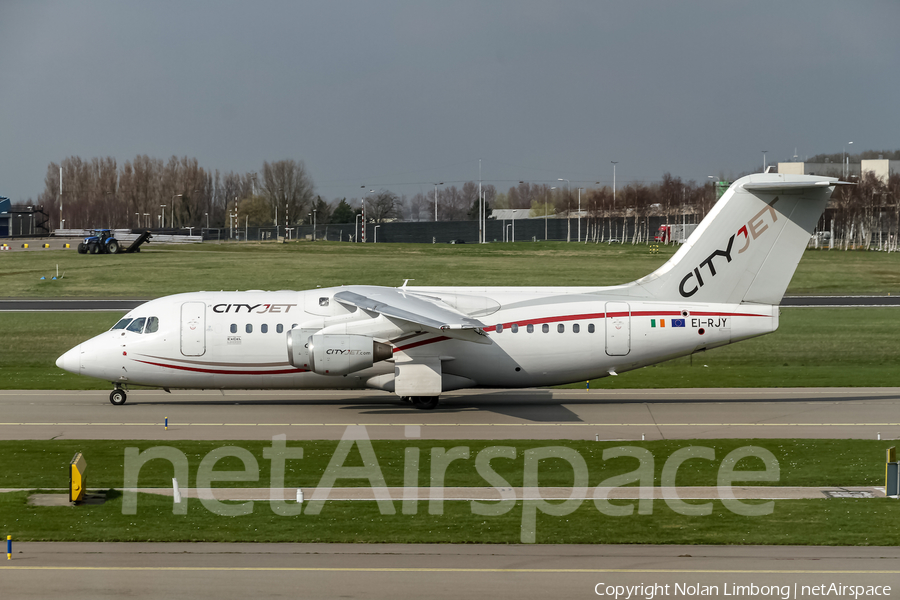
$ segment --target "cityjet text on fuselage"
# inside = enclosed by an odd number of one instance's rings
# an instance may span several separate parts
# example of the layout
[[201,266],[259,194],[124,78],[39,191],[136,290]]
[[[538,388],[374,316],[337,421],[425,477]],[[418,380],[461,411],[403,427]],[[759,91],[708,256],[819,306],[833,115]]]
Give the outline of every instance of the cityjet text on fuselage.
[[264,314],[269,313],[288,313],[292,307],[296,307],[296,304],[281,303],[279,304],[271,303],[248,304],[240,303],[220,303],[212,307],[213,312],[220,313],[239,313],[243,312],[248,313]]

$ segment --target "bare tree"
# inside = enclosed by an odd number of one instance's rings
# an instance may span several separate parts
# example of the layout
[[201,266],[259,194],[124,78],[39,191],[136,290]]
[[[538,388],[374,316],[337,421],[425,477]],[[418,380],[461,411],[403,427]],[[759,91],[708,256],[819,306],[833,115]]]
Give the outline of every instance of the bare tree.
[[280,219],[284,218],[282,210],[286,210],[286,218],[288,223],[295,223],[304,219],[313,203],[313,183],[307,172],[303,162],[289,159],[270,163],[264,160],[262,174],[263,178],[262,187],[262,193],[270,203],[273,211],[277,205]]
[[366,218],[371,222],[379,223],[383,223],[389,220],[395,219],[399,216],[400,204],[400,200],[397,195],[392,192],[385,190],[381,190],[374,198],[370,198],[367,202]]

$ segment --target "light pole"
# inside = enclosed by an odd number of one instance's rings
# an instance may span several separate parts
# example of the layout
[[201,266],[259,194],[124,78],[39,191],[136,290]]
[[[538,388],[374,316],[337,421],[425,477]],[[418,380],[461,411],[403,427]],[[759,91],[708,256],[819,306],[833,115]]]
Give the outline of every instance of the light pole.
[[[549,192],[545,197],[545,241],[549,240],[548,239],[548,200]],[[557,189],[555,186],[550,188],[550,192]]]
[[[615,219],[615,214],[616,196],[616,166],[618,161],[611,161],[614,167],[614,196],[612,208],[613,215]],[[618,236],[618,223],[616,217],[616,231],[615,235]]]
[[150,213],[143,213],[144,218],[145,216],[146,223],[146,227],[149,229],[151,226]]
[[[362,239],[364,244],[366,240],[366,227],[365,206],[366,198],[369,193],[374,193],[374,188],[366,192],[361,199],[362,219],[361,217]],[[360,187],[364,190],[367,186],[364,185]]]
[[578,188],[578,241],[580,244],[581,232],[580,220],[581,218],[581,193],[585,188]]
[[209,213],[207,212],[205,213],[206,221],[206,229],[209,230]]
[[316,209],[313,209],[312,213],[313,217],[313,223],[314,227],[313,232],[313,242],[316,241],[317,221],[316,213]]
[[513,209],[512,214],[512,242],[515,242],[515,218],[517,210],[518,209]]
[[[175,226],[174,221],[174,209],[176,205],[175,198],[182,198],[183,200],[184,194],[175,194],[177,195],[173,195],[173,199],[171,215],[171,225],[174,229]],[[196,189],[195,192],[197,191]]]
[[[565,181],[567,184],[566,190],[567,216],[567,224],[571,224],[570,223],[569,216],[569,204],[570,184],[570,180],[563,178],[559,178],[558,181]],[[569,241],[570,235],[570,228],[567,237],[567,242]],[[567,225],[568,228],[571,225]]]
[[711,179],[715,180],[713,187],[714,193],[713,198],[713,202],[715,202],[717,193],[717,185],[720,181],[718,177],[712,176],[708,176],[709,179]]
[[165,223],[165,211],[166,205],[160,205],[161,211],[161,215],[160,220],[161,218],[161,223],[160,227],[164,229]]
[[137,226],[139,229],[140,225],[140,213],[135,213]]
[[[842,149],[842,171],[844,171],[844,178],[849,180],[849,156],[846,152],[846,145]],[[851,140],[847,145],[852,145],[853,143]],[[845,159],[846,161],[846,168],[845,165]],[[844,157],[846,154],[846,160]]]
[[438,183],[433,183],[434,187],[434,221],[437,222],[438,218],[438,213],[437,190],[437,185],[443,185],[443,181]]

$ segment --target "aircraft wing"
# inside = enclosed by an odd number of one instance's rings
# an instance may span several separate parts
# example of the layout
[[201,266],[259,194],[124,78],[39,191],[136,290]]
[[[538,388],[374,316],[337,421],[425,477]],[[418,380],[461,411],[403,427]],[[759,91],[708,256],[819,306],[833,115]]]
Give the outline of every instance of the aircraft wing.
[[342,304],[354,306],[369,312],[379,313],[392,320],[400,320],[416,328],[449,337],[477,343],[491,343],[483,330],[483,323],[460,312],[436,298],[417,294],[397,288],[373,288],[365,288],[364,293],[357,291],[341,291],[334,294],[334,299]]

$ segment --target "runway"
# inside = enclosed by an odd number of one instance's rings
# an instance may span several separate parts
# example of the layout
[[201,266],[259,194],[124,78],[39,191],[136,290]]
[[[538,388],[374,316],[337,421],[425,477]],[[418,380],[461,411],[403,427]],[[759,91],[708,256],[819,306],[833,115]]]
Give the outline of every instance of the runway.
[[[396,599],[490,597],[523,599],[615,597],[615,586],[660,586],[654,595],[632,593],[631,598],[701,596],[687,586],[718,586],[709,595],[745,598],[753,596],[803,598],[803,586],[839,585],[891,586],[882,597],[896,595],[900,573],[900,547],[778,547],[551,545],[244,544],[56,543],[25,543],[16,545],[13,559],[0,566],[4,595],[19,599],[63,597],[75,600],[127,596],[133,598],[211,598],[220,599],[258,597],[322,598],[355,597]],[[751,594],[750,586],[779,586],[779,593]],[[748,586],[748,594],[735,594],[736,586]]]
[[266,439],[285,433],[289,439],[339,439],[349,425],[365,425],[371,439],[543,439],[626,440],[747,438],[821,438],[900,439],[900,388],[746,388],[742,389],[592,390],[478,390],[447,393],[435,411],[423,411],[402,403],[392,394],[373,391],[182,391],[134,390],[123,407],[109,404],[106,391],[0,391],[0,439]]

